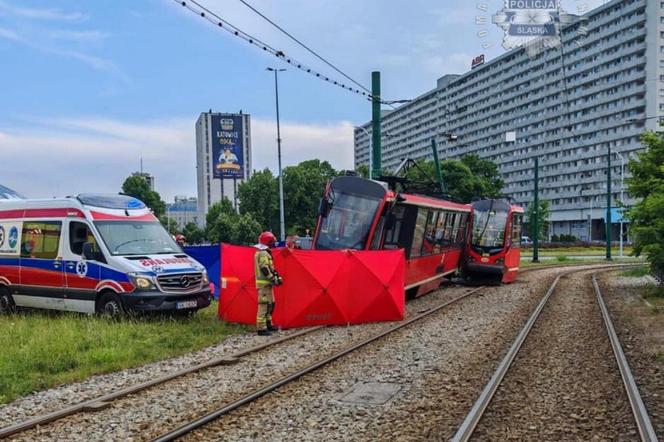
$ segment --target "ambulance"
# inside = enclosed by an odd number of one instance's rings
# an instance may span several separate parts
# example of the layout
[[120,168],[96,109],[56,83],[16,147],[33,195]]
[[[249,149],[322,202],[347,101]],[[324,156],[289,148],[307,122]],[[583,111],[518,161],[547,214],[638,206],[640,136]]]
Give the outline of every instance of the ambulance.
[[192,312],[208,306],[211,300],[211,291],[207,273],[203,266],[184,253],[144,203],[137,199],[123,195],[82,194],[75,197],[39,200],[0,200],[0,314],[13,312],[18,307],[26,307],[103,314],[118,316],[128,311],[169,311]]

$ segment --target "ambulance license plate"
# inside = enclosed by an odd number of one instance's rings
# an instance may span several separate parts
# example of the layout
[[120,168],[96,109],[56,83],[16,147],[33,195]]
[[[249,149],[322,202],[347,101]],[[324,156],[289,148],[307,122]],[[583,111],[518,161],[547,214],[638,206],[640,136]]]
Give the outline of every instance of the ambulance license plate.
[[191,300],[189,301],[185,301],[177,302],[176,305],[176,309],[180,310],[181,309],[196,308],[197,306],[197,301],[195,300]]

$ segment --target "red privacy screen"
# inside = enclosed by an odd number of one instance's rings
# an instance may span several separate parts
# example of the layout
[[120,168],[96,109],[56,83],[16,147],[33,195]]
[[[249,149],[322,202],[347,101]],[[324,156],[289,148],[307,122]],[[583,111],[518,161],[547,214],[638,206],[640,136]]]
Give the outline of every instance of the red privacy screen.
[[[284,285],[275,289],[276,306],[272,322],[283,328],[301,327],[319,325],[341,325],[383,321],[402,320],[404,315],[404,278],[405,260],[403,251],[319,251],[282,249],[274,252],[275,266],[284,279]],[[224,245],[222,247],[222,287],[219,308],[219,317],[223,320],[248,324],[255,323],[257,304],[253,258],[256,248]]]

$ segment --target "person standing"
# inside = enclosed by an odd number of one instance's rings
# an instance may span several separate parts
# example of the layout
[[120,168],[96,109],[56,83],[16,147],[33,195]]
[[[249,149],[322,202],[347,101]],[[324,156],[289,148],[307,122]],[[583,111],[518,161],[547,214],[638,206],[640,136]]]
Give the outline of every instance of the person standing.
[[272,325],[271,319],[275,304],[274,300],[273,287],[281,285],[283,281],[281,277],[275,269],[272,256],[272,250],[275,246],[276,242],[276,238],[272,232],[267,231],[260,234],[258,239],[257,250],[254,257],[256,284],[258,291],[258,308],[256,324],[257,335],[268,336],[278,329]]

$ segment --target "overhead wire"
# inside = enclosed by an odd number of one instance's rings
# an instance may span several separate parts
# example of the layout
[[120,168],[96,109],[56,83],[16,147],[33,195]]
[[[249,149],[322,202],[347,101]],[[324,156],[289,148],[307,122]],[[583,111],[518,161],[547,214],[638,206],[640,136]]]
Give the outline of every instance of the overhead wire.
[[298,44],[334,70],[353,83],[370,94],[372,92],[360,83],[349,76],[340,69],[320,55],[315,51],[291,34],[282,27],[269,18],[245,0],[238,0],[243,4],[262,18]]
[[370,100],[374,99],[371,93],[354,88],[317,71],[289,56],[283,51],[275,48],[261,40],[242,30],[195,0],[172,0],[204,19],[222,29],[273,55],[294,67],[319,79],[350,92],[363,96]]

